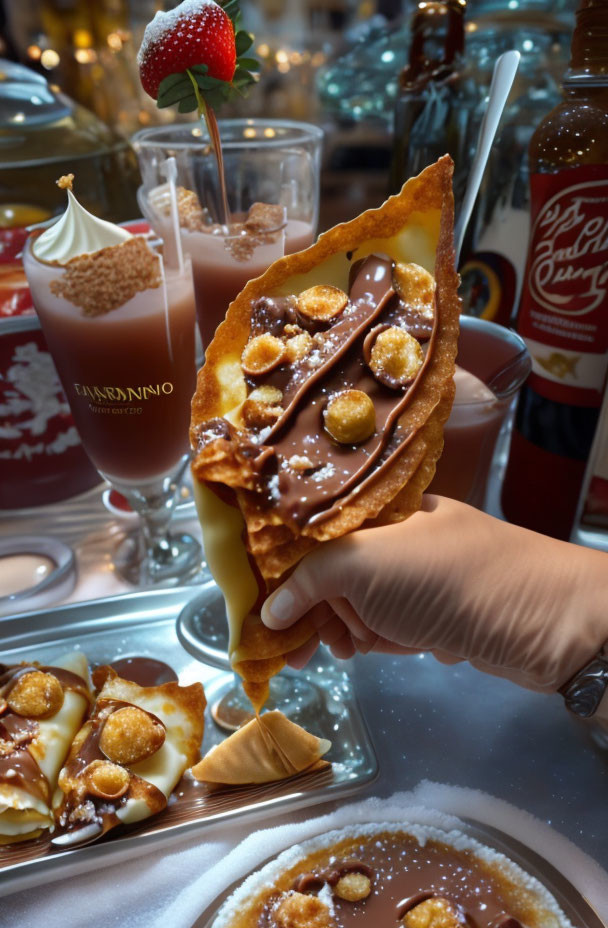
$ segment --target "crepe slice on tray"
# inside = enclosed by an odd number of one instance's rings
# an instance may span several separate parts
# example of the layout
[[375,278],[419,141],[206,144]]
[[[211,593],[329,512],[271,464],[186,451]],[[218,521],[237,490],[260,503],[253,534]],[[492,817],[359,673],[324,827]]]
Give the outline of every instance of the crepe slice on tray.
[[199,682],[183,688],[176,681],[146,688],[119,677],[111,668],[107,668],[107,677],[98,695],[92,715],[76,735],[66,762],[59,776],[59,785],[54,802],[56,819],[64,832],[52,841],[61,847],[96,839],[117,825],[138,822],[164,809],[171,793],[183,774],[199,757],[204,728],[205,695]]
[[308,770],[316,770],[330,765],[322,757],[331,747],[330,741],[316,737],[286,718],[281,712],[274,710],[255,717],[249,722],[210,750],[201,761],[192,768],[192,775],[198,780],[215,785],[260,784],[281,780]]
[[316,631],[306,617],[282,633],[264,628],[258,613],[265,598],[313,547],[359,528],[405,519],[419,508],[423,491],[431,481],[443,444],[442,430],[452,404],[459,307],[453,247],[452,161],[447,155],[411,180],[383,205],[321,235],[317,243],[305,251],[278,260],[261,277],[249,282],[231,305],[206,353],[192,405],[191,443],[195,452],[194,485],[208,564],[225,597],[230,628],[229,656],[257,710],[267,698],[269,678],[283,667],[286,655],[309,639]]
[[91,694],[87,662],[83,654],[74,652],[60,657],[50,667],[35,662],[9,666],[0,663],[0,844],[26,840],[36,837],[43,831],[55,827],[51,804],[59,772],[90,704]]

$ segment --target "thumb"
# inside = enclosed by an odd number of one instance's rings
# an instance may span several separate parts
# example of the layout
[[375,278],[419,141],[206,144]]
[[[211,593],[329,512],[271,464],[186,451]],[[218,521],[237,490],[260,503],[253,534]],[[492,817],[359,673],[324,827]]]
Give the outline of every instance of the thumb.
[[323,601],[345,595],[343,578],[344,574],[343,566],[348,562],[347,539],[323,544],[322,554],[320,548],[303,559],[285,582],[272,593],[262,606],[261,615],[263,623],[271,629],[279,630],[290,626],[313,607]]

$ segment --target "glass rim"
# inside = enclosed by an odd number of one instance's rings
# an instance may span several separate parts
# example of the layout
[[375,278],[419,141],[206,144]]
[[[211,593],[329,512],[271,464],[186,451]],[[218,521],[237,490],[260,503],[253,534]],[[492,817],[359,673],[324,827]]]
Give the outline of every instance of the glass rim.
[[[481,332],[496,338],[517,350],[517,354],[494,373],[493,378],[504,371],[524,363],[526,358],[530,359],[529,351],[525,341],[515,330],[481,317],[461,314],[459,321],[461,331],[465,330]],[[497,394],[492,390],[497,402],[510,401],[518,392],[529,374],[529,368],[525,372],[522,366],[522,376],[517,378],[503,394]],[[452,405],[454,408],[462,409],[487,404],[488,400],[478,399]]]
[[459,319],[460,329],[474,329],[494,335],[502,341],[510,344],[523,350],[527,350],[527,346],[525,340],[513,329],[497,323],[491,320],[476,316],[465,314],[461,314]]
[[[265,119],[261,117],[247,118],[218,119],[220,135],[223,127],[261,128],[290,130],[290,134],[283,138],[277,137],[226,139],[222,138],[222,150],[266,147],[281,147],[300,142],[319,142],[324,136],[324,130],[311,123],[282,119]],[[137,131],[130,139],[132,145],[141,149],[168,148],[183,150],[208,142],[209,138],[206,127],[198,122],[179,123],[150,127]],[[172,131],[178,133],[189,133],[193,140],[169,140],[165,142],[156,137]]]
[[[151,227],[149,232],[132,232],[132,236],[146,239],[149,248],[160,260],[162,274],[165,279],[187,277],[192,265],[191,255],[187,254],[182,255],[183,267],[175,266],[168,263],[164,253],[165,239],[156,234]],[[22,252],[22,262],[28,261],[59,272],[65,272],[67,264],[55,263],[38,258],[33,251],[33,242],[44,229],[40,223],[40,227],[33,227],[24,244]],[[0,334],[6,331],[34,328],[42,328],[37,310],[35,316],[8,317],[11,321],[21,319],[37,320],[38,325],[15,326],[11,329],[5,329],[0,318]],[[119,227],[125,227],[140,220],[128,220],[122,223],[115,223]],[[96,252],[85,253],[83,255],[95,254]],[[154,287],[146,289],[157,289]]]

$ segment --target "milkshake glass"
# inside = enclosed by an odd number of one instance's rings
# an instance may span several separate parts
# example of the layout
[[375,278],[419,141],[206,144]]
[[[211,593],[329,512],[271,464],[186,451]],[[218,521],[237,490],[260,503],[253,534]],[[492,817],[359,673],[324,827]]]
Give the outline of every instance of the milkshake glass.
[[428,492],[450,497],[482,509],[501,429],[510,425],[509,412],[513,410],[513,401],[531,369],[531,360],[524,341],[513,331],[489,321],[471,316],[461,316],[456,373],[454,378],[456,390],[451,413],[444,427],[444,449]]
[[275,259],[308,247],[313,242],[318,221],[320,160],[322,132],[317,126],[288,121],[253,119],[219,120],[229,217],[226,217],[215,155],[205,125],[192,123],[145,130],[134,135],[133,145],[138,155],[143,182],[137,196],[143,213],[159,234],[164,235],[169,219],[168,188],[161,167],[169,156],[176,158],[180,224],[183,248],[192,260],[198,322],[204,348],[209,344],[230,303],[249,281],[263,273]]
[[[24,266],[37,313],[85,449],[100,473],[124,496],[139,515],[142,532],[136,539],[128,539],[113,559],[120,572],[133,582],[145,584],[188,575],[200,566],[200,546],[189,537],[167,534],[180,477],[189,459],[190,404],[195,382],[194,337],[194,296],[189,262],[181,269],[167,267],[158,249],[141,236],[117,236],[116,243],[94,250],[89,247],[74,257],[48,260],[54,250],[35,252],[40,233],[33,233],[24,252]],[[88,222],[88,215],[70,194],[70,208],[79,221]]]

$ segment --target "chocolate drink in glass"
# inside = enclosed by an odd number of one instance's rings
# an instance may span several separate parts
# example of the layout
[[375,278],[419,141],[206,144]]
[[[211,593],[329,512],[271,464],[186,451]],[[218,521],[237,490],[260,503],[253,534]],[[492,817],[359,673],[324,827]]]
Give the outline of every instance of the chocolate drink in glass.
[[177,172],[176,206],[183,250],[192,260],[198,323],[204,348],[208,346],[229,305],[249,281],[261,275],[277,259],[309,247],[314,240],[318,216],[321,131],[317,127],[289,121],[236,119],[218,122],[207,107],[205,129],[189,125],[143,130],[134,137],[134,146],[139,158],[143,181],[137,197],[142,211],[162,237],[166,238],[172,212],[171,192],[162,168],[167,157],[175,157]]
[[[77,428],[95,466],[112,482],[143,483],[173,469],[188,448],[189,403],[194,389],[194,307],[191,281],[186,274],[167,272],[161,277],[158,256],[158,279],[152,274],[152,282],[157,284],[141,290],[110,311],[103,311],[104,295],[100,291],[98,303],[93,288],[90,293],[92,313],[86,314],[66,297],[52,291],[51,284],[60,282],[65,273],[63,269],[37,261],[30,248],[26,256],[28,277],[47,342],[58,369]],[[100,280],[96,286],[102,291],[105,285]]]
[[24,252],[24,265],[35,306],[83,444],[96,467],[127,499],[140,516],[142,536],[124,549],[117,564],[123,575],[134,582],[154,582],[195,570],[200,563],[200,546],[188,536],[168,537],[168,527],[181,475],[189,457],[188,433],[191,401],[195,383],[194,340],[195,309],[190,263],[171,269],[146,238],[98,219],[86,211],[71,193],[71,175],[60,180],[68,189],[68,209],[54,225],[31,236]]
[[[312,244],[314,236],[312,225],[301,220],[284,218],[282,207],[267,207],[269,225],[266,231],[247,229],[250,221],[246,216],[243,221],[234,217],[226,235],[219,226],[212,227],[214,231],[181,231],[185,251],[191,256],[192,262],[198,324],[204,348],[210,343],[217,327],[224,318],[228,307],[248,281],[261,275],[276,259],[303,249]],[[255,210],[253,206],[248,215]],[[271,210],[275,213],[273,220]]]

